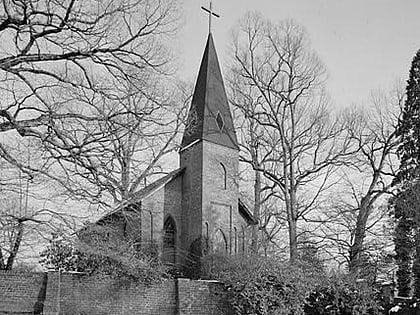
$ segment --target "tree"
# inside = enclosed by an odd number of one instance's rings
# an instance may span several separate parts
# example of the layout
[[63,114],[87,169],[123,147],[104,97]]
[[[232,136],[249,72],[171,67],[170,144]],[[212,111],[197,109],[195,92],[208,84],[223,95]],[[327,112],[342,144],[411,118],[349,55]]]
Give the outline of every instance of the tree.
[[398,122],[397,133],[400,143],[398,150],[400,158],[400,167],[395,182],[409,181],[418,177],[418,165],[420,161],[420,124],[419,120],[420,108],[420,49],[413,58],[406,89],[406,99],[402,113],[402,117]]
[[165,171],[161,163],[164,157],[175,150],[178,146],[176,141],[183,126],[187,111],[187,106],[190,95],[189,90],[177,87],[176,91],[167,86],[165,91],[150,76],[148,85],[153,81],[154,87],[146,87],[152,92],[145,95],[144,91],[140,91],[130,84],[120,99],[113,101],[108,100],[103,103],[101,110],[105,114],[115,114],[115,118],[109,118],[104,121],[92,122],[88,124],[81,122],[73,129],[80,130],[87,130],[85,134],[100,134],[105,135],[101,140],[87,143],[75,154],[71,151],[54,147],[48,147],[48,155],[62,164],[65,174],[67,194],[74,198],[87,199],[92,203],[112,207],[130,199],[131,195],[146,184],[146,180],[151,176]]
[[[6,0],[0,8],[0,34],[3,42],[0,57],[0,85],[2,94],[0,108],[0,133],[13,139],[0,142],[0,155],[2,159],[31,175],[40,173],[58,182],[74,195],[81,195],[89,193],[80,189],[84,186],[70,186],[67,180],[73,171],[92,183],[92,178],[103,185],[102,171],[93,172],[103,162],[95,159],[109,149],[114,142],[116,133],[123,140],[124,133],[122,129],[122,122],[133,123],[133,116],[145,121],[152,118],[149,113],[156,114],[155,109],[164,106],[168,94],[162,96],[158,94],[160,89],[157,83],[166,84],[160,77],[171,70],[170,55],[165,47],[166,39],[176,30],[178,23],[177,1],[141,0],[109,0],[103,1],[87,0],[22,0],[12,1]],[[9,148],[10,141],[19,141],[28,136],[44,151],[42,168],[27,164]],[[141,94],[142,100],[138,109],[128,105],[127,98],[139,98]],[[99,198],[103,190],[89,191],[90,198]],[[120,189],[123,195],[127,188]],[[147,102],[155,106],[143,105]],[[114,194],[118,198],[122,195]]]
[[[331,185],[330,179],[336,167],[342,163],[342,159],[347,153],[347,144],[340,126],[329,114],[328,102],[323,89],[323,83],[325,79],[325,69],[316,54],[310,49],[308,37],[303,29],[290,20],[276,25],[255,14],[248,14],[239,24],[234,33],[233,48],[232,77],[236,78],[233,87],[241,97],[234,103],[241,105],[245,118],[254,121],[261,130],[256,138],[265,149],[260,157],[264,157],[264,163],[258,165],[252,157],[247,159],[261,174],[274,183],[278,200],[283,203],[287,216],[291,262],[298,257],[298,220],[311,221],[310,214],[320,204],[322,195]],[[241,101],[251,97],[253,106],[248,102]]]
[[398,282],[400,293],[408,296],[409,292],[410,272],[407,271],[414,251],[413,273],[415,289],[414,290],[414,295],[420,298],[420,234],[418,231],[420,224],[418,213],[418,187],[420,148],[420,126],[419,122],[420,104],[420,49],[415,55],[412,61],[406,88],[406,98],[402,114],[402,118],[398,121],[397,132],[398,139],[400,143],[398,150],[400,161],[400,166],[394,182],[396,184],[400,184],[400,190],[391,203],[394,209],[394,215],[397,223],[394,240],[398,266]]
[[0,203],[0,270],[12,270],[15,266],[18,258],[26,258],[25,253],[31,257],[42,239],[46,240],[50,233],[65,227],[69,229],[74,228],[76,217],[64,214],[45,206],[43,207],[29,206],[22,197],[15,193],[10,192],[6,193],[4,191]]
[[[264,131],[255,120],[250,118],[248,112],[255,112],[258,97],[251,88],[247,87],[243,82],[237,80],[236,74],[232,73],[228,80],[230,91],[230,102],[234,107],[236,115],[235,120],[239,131],[240,160],[245,166],[244,174],[248,174],[247,166],[253,170],[253,215],[259,224],[252,226],[251,245],[251,253],[258,254],[260,247],[264,247],[264,251],[267,252],[268,243],[273,242],[274,236],[278,230],[278,224],[272,220],[277,218],[277,211],[269,211],[273,209],[270,204],[274,198],[274,187],[268,179],[264,180],[260,169],[269,157],[266,153],[264,143]],[[260,238],[260,232],[264,233]],[[245,182],[248,179],[244,178]]]
[[[394,233],[395,255],[396,262],[398,266],[397,275],[397,284],[399,295],[409,297],[411,292],[411,279],[414,278],[415,296],[419,298],[420,288],[420,271],[418,267],[420,259],[419,243],[420,233],[418,233],[418,229],[420,218],[418,214],[420,198],[419,190],[420,188],[418,183],[412,184],[407,183],[390,201],[391,212],[396,224]],[[413,257],[415,261],[412,267]]]
[[388,95],[380,91],[372,93],[370,102],[362,108],[356,107],[344,113],[344,120],[348,135],[353,147],[354,152],[350,163],[341,168],[340,192],[334,192],[333,202],[325,217],[325,225],[322,229],[323,235],[337,246],[342,248],[342,254],[346,259],[350,271],[357,272],[363,269],[362,263],[369,249],[366,239],[373,239],[378,246],[381,235],[380,225],[388,218],[384,197],[391,194],[395,188],[391,185],[396,172],[398,160],[396,154],[398,143],[396,133],[396,129],[402,106],[403,96],[402,90],[398,86]]

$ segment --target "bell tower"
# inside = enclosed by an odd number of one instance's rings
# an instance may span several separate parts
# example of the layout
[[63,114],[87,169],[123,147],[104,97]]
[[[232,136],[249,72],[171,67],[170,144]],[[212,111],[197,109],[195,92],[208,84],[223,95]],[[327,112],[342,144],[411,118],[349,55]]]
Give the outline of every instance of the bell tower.
[[229,106],[212,34],[209,33],[199,71],[189,112],[187,126],[183,136],[180,152],[180,166],[185,169],[183,178],[182,217],[182,233],[181,237],[182,251],[187,254],[186,265],[190,261],[197,262],[202,255],[209,251],[225,252],[231,254],[233,246],[233,226],[235,218],[234,214],[238,213],[238,186],[237,179],[239,160],[239,148],[236,136],[231,112]]

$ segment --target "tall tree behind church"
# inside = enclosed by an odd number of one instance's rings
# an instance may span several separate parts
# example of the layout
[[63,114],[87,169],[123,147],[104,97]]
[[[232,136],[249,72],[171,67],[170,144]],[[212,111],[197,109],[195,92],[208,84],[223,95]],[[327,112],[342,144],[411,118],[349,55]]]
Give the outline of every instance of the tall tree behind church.
[[247,14],[239,23],[234,31],[231,72],[237,81],[236,85],[256,101],[252,108],[243,105],[242,109],[247,119],[253,120],[264,132],[257,138],[264,148],[264,161],[259,165],[252,165],[276,186],[279,209],[284,209],[287,218],[291,261],[298,259],[298,237],[305,229],[303,225],[299,228],[298,221],[304,220],[311,223],[313,216],[321,206],[323,193],[332,185],[331,176],[346,154],[348,143],[341,141],[344,131],[329,113],[328,100],[324,92],[325,68],[315,53],[310,47],[308,36],[302,28],[292,21],[287,21],[276,24],[264,19],[257,14]]

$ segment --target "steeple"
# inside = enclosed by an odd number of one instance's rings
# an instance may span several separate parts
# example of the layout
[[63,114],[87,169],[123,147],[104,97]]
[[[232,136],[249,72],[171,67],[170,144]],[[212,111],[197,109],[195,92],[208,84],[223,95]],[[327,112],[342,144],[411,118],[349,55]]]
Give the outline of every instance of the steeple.
[[200,140],[205,140],[231,148],[239,149],[234,127],[233,121],[228,102],[221,72],[213,40],[212,34],[209,33],[205,50],[203,55],[199,72],[188,117],[188,124],[183,136],[181,146],[181,150],[194,143]]

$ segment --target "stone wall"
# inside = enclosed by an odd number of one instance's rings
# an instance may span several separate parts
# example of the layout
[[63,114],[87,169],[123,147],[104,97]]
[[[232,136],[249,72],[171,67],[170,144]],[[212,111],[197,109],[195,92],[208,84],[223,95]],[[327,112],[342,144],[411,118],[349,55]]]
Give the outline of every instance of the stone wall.
[[54,272],[46,273],[26,273],[0,272],[0,314],[42,314],[46,315],[67,314],[87,314],[91,315],[102,314],[117,314],[172,315],[191,315],[232,314],[226,299],[226,295],[222,285],[216,282],[184,279],[167,280],[157,285],[150,286],[136,285],[104,277],[100,278],[81,274],[61,273]]

